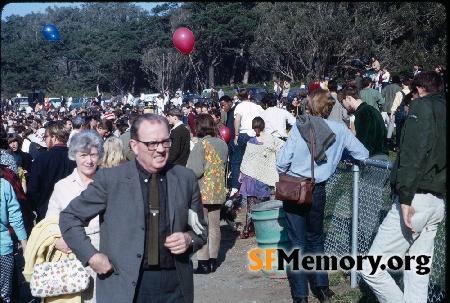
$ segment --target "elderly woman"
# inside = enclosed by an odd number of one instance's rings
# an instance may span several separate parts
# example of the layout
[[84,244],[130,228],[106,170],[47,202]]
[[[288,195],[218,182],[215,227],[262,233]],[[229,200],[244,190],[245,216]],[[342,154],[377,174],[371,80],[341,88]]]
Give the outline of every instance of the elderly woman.
[[[94,176],[98,169],[98,165],[99,161],[104,155],[103,141],[98,132],[94,130],[84,130],[73,135],[68,153],[71,160],[75,160],[77,165],[73,173],[55,184],[54,190],[50,198],[46,217],[50,215],[58,215],[70,202],[74,198],[84,191],[93,180]],[[86,228],[86,233],[90,238],[92,244],[99,250],[99,219],[98,216],[91,220],[89,224]],[[89,266],[88,269],[92,278],[89,288],[81,293],[82,302],[96,302],[95,295],[95,280],[96,274]],[[71,249],[66,244],[63,238],[59,238],[56,242],[55,248],[65,253],[71,253]]]
[[[309,96],[307,105],[310,115],[300,116],[297,120],[297,125],[292,128],[289,137],[277,156],[276,165],[279,173],[285,172],[289,175],[301,178],[311,178],[311,161],[307,160],[311,158],[310,147],[310,126],[313,130],[315,143],[314,154],[314,175],[316,183],[313,192],[313,200],[311,205],[300,205],[287,201],[283,201],[283,207],[286,215],[288,235],[294,249],[299,249],[300,256],[311,255],[324,255],[324,212],[326,201],[325,185],[327,181],[334,172],[345,148],[352,157],[358,160],[363,160],[369,157],[369,152],[356,138],[347,127],[340,123],[326,119],[329,115],[335,102],[335,100],[327,90],[318,89]],[[288,271],[291,293],[294,302],[307,302],[309,287],[320,302],[328,302],[334,294],[329,287],[327,271],[315,271],[307,272],[303,270]],[[308,279],[311,284],[308,288]]]
[[222,204],[226,199],[225,174],[225,166],[227,162],[228,148],[227,144],[219,137],[215,122],[211,115],[207,114],[200,114],[195,118],[196,130],[198,141],[191,152],[187,162],[187,167],[192,169],[199,180],[199,185],[202,198],[204,216],[208,223],[208,239],[206,244],[197,253],[198,267],[193,273],[200,274],[207,274],[216,270],[216,260],[218,253],[221,240],[220,225],[220,209]]

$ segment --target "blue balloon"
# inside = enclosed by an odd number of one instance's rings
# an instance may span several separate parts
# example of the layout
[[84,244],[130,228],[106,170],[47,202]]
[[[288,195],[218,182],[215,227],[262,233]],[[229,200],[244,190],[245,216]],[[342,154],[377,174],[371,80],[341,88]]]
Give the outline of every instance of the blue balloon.
[[46,40],[51,41],[59,41],[60,39],[60,35],[58,30],[57,27],[52,24],[47,24],[43,27],[42,32],[42,33],[46,39]]

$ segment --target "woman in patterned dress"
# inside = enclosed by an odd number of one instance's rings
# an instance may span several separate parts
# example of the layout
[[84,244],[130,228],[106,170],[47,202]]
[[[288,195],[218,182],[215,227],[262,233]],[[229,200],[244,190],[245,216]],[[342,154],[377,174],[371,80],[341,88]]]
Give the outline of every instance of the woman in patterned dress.
[[220,228],[220,209],[222,204],[226,199],[225,172],[225,167],[227,162],[228,150],[227,144],[218,135],[218,129],[211,115],[207,114],[200,114],[195,119],[196,130],[198,141],[190,153],[187,164],[187,167],[192,169],[199,180],[199,185],[202,197],[204,216],[208,223],[208,242],[197,252],[198,266],[194,273],[199,274],[207,274],[216,270],[216,261],[219,249],[221,239]]

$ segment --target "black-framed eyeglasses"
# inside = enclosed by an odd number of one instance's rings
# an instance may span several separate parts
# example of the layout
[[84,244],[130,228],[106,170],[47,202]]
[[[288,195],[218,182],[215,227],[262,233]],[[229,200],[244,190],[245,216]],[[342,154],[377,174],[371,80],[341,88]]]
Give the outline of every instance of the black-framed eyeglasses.
[[142,143],[146,145],[149,151],[155,151],[160,143],[164,148],[168,148],[171,147],[172,142],[172,138],[167,138],[167,139],[160,141],[151,141],[147,142],[141,141],[137,139],[133,139],[135,140]]

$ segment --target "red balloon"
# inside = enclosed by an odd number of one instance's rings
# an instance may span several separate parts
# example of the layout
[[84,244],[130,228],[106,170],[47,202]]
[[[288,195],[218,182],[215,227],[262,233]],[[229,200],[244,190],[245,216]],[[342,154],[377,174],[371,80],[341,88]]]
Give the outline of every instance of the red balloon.
[[228,144],[231,138],[231,133],[230,129],[226,126],[221,126],[219,129],[219,136]]
[[182,53],[188,55],[191,53],[194,47],[195,42],[195,38],[193,32],[187,28],[178,28],[174,33],[173,38],[173,42],[177,49]]

